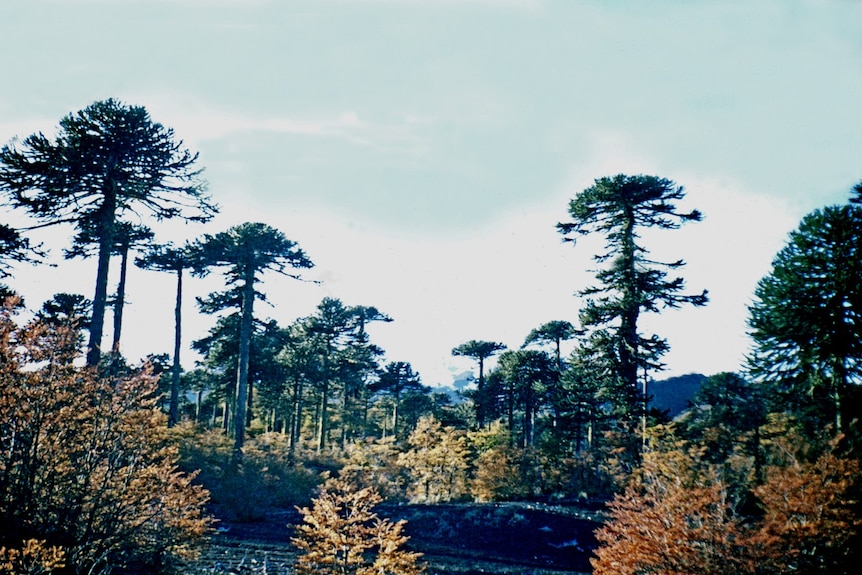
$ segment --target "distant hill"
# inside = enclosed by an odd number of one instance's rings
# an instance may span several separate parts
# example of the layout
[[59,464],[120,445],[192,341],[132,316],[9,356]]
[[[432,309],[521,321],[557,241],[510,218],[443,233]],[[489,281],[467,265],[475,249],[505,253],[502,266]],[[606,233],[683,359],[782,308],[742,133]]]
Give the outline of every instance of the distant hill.
[[674,418],[688,408],[688,402],[698,390],[705,379],[706,375],[693,373],[652,382],[648,388],[648,393],[653,397],[649,407],[663,410],[668,410],[670,418]]

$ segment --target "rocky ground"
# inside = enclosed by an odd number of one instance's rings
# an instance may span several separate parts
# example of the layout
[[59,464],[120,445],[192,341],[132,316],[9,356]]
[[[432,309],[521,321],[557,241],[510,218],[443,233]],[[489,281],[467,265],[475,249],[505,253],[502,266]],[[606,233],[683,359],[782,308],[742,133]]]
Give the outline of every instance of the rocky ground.
[[[596,544],[593,533],[600,519],[597,511],[587,508],[508,503],[504,504],[423,505],[383,506],[377,509],[380,516],[407,520],[405,531],[411,537],[410,548],[424,553],[429,575],[476,575],[480,574],[531,575],[570,575],[590,572],[589,557]],[[198,562],[185,566],[184,573],[190,575],[285,575],[292,573],[295,552],[290,543],[294,524],[301,519],[296,512],[272,513],[265,521],[252,523],[222,524],[209,549]]]

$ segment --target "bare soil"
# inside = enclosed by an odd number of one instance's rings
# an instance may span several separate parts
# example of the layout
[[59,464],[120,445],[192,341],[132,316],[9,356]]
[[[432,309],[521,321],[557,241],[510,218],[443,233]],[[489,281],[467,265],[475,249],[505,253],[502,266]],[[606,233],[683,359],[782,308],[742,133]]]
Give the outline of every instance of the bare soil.
[[[593,533],[602,519],[596,508],[556,506],[522,503],[501,504],[382,505],[377,509],[379,516],[407,520],[405,531],[410,537],[409,548],[423,553],[429,575],[476,575],[480,574],[523,575],[579,575],[591,572],[589,560],[596,543]],[[222,524],[210,547],[198,562],[185,566],[182,571],[187,575],[291,575],[296,553],[290,542],[294,532],[293,526],[302,519],[295,511],[271,513],[263,522]]]

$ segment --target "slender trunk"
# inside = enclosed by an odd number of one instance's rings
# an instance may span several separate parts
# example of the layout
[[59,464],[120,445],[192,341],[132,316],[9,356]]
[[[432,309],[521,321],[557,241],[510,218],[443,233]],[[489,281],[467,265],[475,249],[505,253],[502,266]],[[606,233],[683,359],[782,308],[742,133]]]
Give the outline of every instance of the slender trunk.
[[[181,368],[180,357],[182,340],[181,335],[182,302],[183,272],[181,266],[177,270],[177,287],[175,307],[175,331],[172,376],[169,410],[169,417],[168,426],[171,427],[178,422],[179,388],[180,386]],[[200,402],[200,393],[198,396],[198,402]]]
[[87,354],[87,366],[92,367],[98,366],[101,356],[101,348],[104,326],[110,258],[114,247],[114,222],[116,207],[116,200],[115,191],[111,183],[105,193],[105,198],[100,208],[99,235],[99,247],[95,293],[93,300],[92,315],[89,330],[89,338]]
[[129,245],[128,239],[124,239],[121,248],[121,256],[120,275],[114,300],[113,323],[113,332],[111,352],[111,359],[112,367],[118,361],[120,354],[120,346],[125,298]]
[[393,424],[392,428],[394,437],[395,436],[396,440],[398,436],[397,429],[399,414],[400,396],[400,392],[397,388],[394,394],[393,419]]
[[302,385],[300,380],[297,377],[294,382],[294,405],[293,414],[290,431],[290,460],[292,461],[299,438],[302,414]]
[[475,408],[476,413],[477,425],[479,429],[484,429],[485,413],[485,408],[484,404],[485,400],[484,393],[484,357],[478,357],[479,373],[479,378],[477,386],[477,400]]
[[237,460],[241,459],[244,441],[248,400],[250,346],[252,331],[254,287],[254,270],[252,265],[246,264],[244,272],[244,281],[242,299],[239,352],[237,379],[236,407],[234,411],[234,456]]
[[320,453],[325,449],[326,443],[326,437],[328,433],[327,416],[327,406],[329,398],[329,381],[327,378],[323,383],[319,408],[317,447],[317,452]]

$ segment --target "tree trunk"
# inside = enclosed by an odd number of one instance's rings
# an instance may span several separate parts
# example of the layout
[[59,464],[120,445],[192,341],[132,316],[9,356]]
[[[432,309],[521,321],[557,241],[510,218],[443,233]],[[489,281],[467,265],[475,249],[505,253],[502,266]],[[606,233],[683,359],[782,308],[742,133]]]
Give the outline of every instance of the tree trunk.
[[234,414],[234,458],[240,460],[242,456],[242,450],[244,443],[248,397],[250,348],[253,318],[254,278],[254,268],[249,263],[244,271],[244,280],[242,300],[238,368],[237,373],[237,385],[236,406]]
[[89,337],[86,366],[93,367],[98,366],[101,356],[101,346],[103,334],[110,260],[114,245],[114,222],[116,207],[116,195],[111,183],[109,190],[105,190],[105,198],[100,208],[99,235],[99,247],[95,293],[93,300],[92,315],[89,330]]
[[121,247],[121,257],[120,274],[113,306],[113,328],[111,354],[111,363],[113,369],[120,356],[120,346],[125,298],[129,245],[127,238]]
[[[180,358],[182,338],[181,324],[183,276],[182,268],[177,268],[177,287],[175,307],[175,334],[170,398],[169,409],[169,417],[168,426],[171,427],[178,422],[179,389],[180,385],[181,367]],[[200,394],[197,401],[200,402]]]
[[329,392],[329,381],[327,378],[323,383],[319,409],[317,447],[317,452],[320,453],[325,449],[326,443],[326,438],[328,431],[327,418],[328,420],[327,408]]

